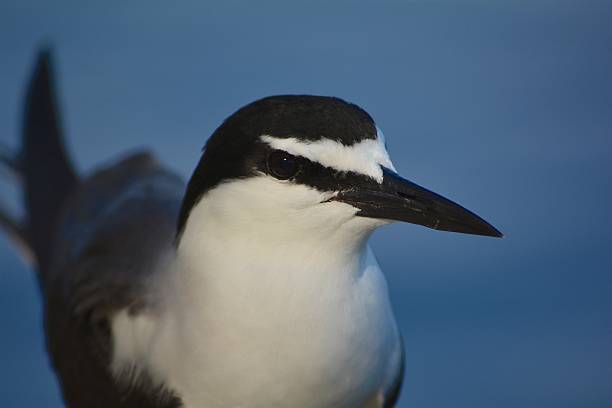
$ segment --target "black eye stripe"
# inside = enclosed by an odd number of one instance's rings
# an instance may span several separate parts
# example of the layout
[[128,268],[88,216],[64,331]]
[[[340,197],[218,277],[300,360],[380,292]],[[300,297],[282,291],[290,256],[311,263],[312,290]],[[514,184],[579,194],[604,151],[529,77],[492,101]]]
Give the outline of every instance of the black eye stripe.
[[[264,173],[270,174],[274,177],[285,180],[289,179],[292,183],[305,185],[316,189],[320,191],[341,191],[356,188],[368,184],[377,183],[371,177],[355,172],[338,170],[308,159],[302,156],[294,156],[279,150],[269,149],[266,162],[260,162],[256,169]],[[281,152],[293,158],[298,164],[298,170],[291,177],[279,177],[271,173],[269,158],[276,152]]]
[[351,189],[367,184],[375,183],[375,180],[365,175],[348,171],[342,171],[321,165],[321,164],[307,160],[307,164],[303,166],[302,171],[294,178],[294,182],[312,187],[322,191],[339,191]]

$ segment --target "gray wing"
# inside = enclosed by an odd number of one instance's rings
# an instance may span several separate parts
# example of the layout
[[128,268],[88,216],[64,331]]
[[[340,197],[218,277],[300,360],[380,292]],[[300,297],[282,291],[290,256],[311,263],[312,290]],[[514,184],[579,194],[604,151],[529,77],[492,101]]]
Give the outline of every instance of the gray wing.
[[43,297],[47,347],[68,407],[108,408],[113,407],[150,408],[176,408],[181,404],[172,394],[141,377],[129,386],[120,386],[111,375],[109,367],[112,346],[108,321],[116,311],[127,308],[133,313],[153,306],[154,301],[147,287],[158,259],[173,243],[179,207],[184,189],[183,181],[163,168],[149,154],[135,154],[82,180],[75,171],[64,146],[52,72],[51,52],[43,49],[39,54],[27,91],[20,151],[16,153],[0,147],[0,170],[9,170],[23,191],[25,212],[22,219],[0,205],[0,228],[7,233],[36,268]]
[[157,390],[143,378],[131,389],[119,388],[109,373],[111,350],[109,319],[118,311],[127,308],[132,314],[153,307],[155,302],[148,285],[159,260],[173,245],[177,217],[184,186],[180,179],[162,168],[150,155],[139,153],[95,174],[84,182],[68,200],[61,218],[50,270],[43,278],[42,285],[46,303],[46,321],[48,348],[69,406],[144,407],[174,407],[179,405],[178,400],[163,390]]
[[122,307],[128,306],[138,307],[149,303],[144,288],[159,257],[172,245],[176,228],[176,221],[184,186],[180,178],[164,169],[148,154],[143,153],[131,156],[114,165],[95,174],[85,182],[68,201],[60,223],[52,267],[44,282],[46,290],[60,290],[65,299],[76,314],[80,315],[86,310],[106,304],[113,310],[115,302]]

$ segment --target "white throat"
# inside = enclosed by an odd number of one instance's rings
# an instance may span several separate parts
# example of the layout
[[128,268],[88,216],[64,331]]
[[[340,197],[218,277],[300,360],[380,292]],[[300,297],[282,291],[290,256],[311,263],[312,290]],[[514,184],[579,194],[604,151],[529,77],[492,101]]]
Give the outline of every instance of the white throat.
[[[377,396],[391,382],[399,347],[398,335],[388,299],[386,282],[367,244],[368,235],[381,221],[354,217],[355,208],[336,202],[321,204],[326,195],[303,186],[282,184],[265,176],[224,184],[211,191],[192,209],[169,273],[162,284],[167,293],[163,316],[152,331],[147,368],[160,380],[176,391],[187,407],[355,407]],[[279,197],[273,205],[269,196]]]

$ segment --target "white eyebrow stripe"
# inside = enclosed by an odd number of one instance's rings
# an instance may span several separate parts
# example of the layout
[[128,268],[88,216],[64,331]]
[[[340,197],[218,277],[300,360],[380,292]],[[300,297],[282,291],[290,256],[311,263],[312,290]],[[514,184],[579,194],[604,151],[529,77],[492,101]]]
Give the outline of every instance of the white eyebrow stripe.
[[306,141],[293,138],[279,138],[268,135],[261,135],[260,139],[274,148],[285,151],[290,154],[303,157],[327,167],[333,168],[340,171],[348,171],[362,174],[375,179],[378,183],[382,183],[383,175],[381,165],[395,171],[384,145],[384,139],[380,137],[376,139],[366,139],[352,145],[344,145],[338,142],[324,137],[315,141]]

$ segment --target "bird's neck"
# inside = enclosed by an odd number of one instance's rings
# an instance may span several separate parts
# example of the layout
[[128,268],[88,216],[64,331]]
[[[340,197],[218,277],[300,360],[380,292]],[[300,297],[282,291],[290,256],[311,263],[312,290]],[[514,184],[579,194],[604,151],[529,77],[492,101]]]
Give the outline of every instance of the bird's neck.
[[[301,230],[295,225],[284,226],[280,224],[234,225],[234,220],[214,218],[200,213],[202,220],[191,220],[183,235],[176,254],[177,273],[175,277],[175,286],[180,289],[178,295],[186,302],[201,302],[203,298],[217,305],[221,303],[257,301],[260,305],[264,298],[281,301],[299,288],[302,292],[310,290],[317,291],[323,286],[348,284],[359,276],[364,266],[369,230],[349,225],[333,230],[325,230],[315,233],[311,229]],[[294,232],[288,233],[288,228]]]
[[[234,329],[237,335],[249,335],[251,322],[266,322],[273,326],[291,325],[294,319],[308,320],[329,312],[312,305],[325,305],[325,298],[334,303],[340,299],[338,293],[351,295],[367,264],[367,240],[372,229],[359,221],[341,220],[336,225],[318,224],[316,228],[311,225],[316,216],[306,217],[307,222],[288,213],[280,214],[277,222],[252,213],[241,213],[246,206],[236,206],[227,212],[228,201],[221,207],[212,199],[202,201],[192,212],[176,250],[173,272],[165,288],[169,320],[183,322],[177,332],[188,326],[189,333],[184,334],[185,338],[196,339],[205,338],[212,328],[217,332],[230,333]],[[292,313],[278,313],[289,309]]]
[[[322,211],[319,205],[306,205],[293,207],[282,201],[281,195],[276,202],[271,202],[269,195],[259,196],[257,191],[266,190],[271,182],[266,180],[254,180],[250,182],[230,183],[211,192],[193,208],[178,243],[176,256],[177,268],[176,281],[182,293],[196,292],[195,297],[200,298],[202,294],[217,290],[222,291],[231,288],[234,294],[243,290],[249,294],[258,288],[271,296],[276,292],[280,295],[291,285],[299,284],[304,287],[331,284],[356,278],[362,269],[364,256],[369,235],[381,222],[354,216],[354,211],[338,205],[337,211]],[[243,200],[234,197],[248,197],[248,203]],[[305,194],[314,194],[306,189]]]
[[[255,403],[253,398],[262,397],[256,390],[273,385],[284,396],[279,406],[289,406],[297,401],[299,406],[312,400],[312,394],[295,390],[321,389],[320,403],[312,406],[330,406],[338,399],[361,398],[374,391],[375,381],[386,367],[398,338],[388,300],[386,283],[367,244],[370,228],[360,221],[343,220],[339,224],[304,230],[299,219],[286,218],[276,223],[258,223],[257,219],[241,217],[236,209],[230,219],[207,205],[200,205],[192,213],[176,250],[171,280],[163,287],[167,297],[165,318],[161,320],[159,340],[151,349],[151,368],[173,389],[177,390],[188,407],[210,404],[209,397],[219,388],[230,387],[236,395],[231,406],[270,406],[267,399]],[[325,388],[325,384],[334,384],[339,372],[359,372],[342,387]],[[384,356],[376,359],[354,360],[353,355]],[[238,392],[234,386],[237,382],[243,384]]]

